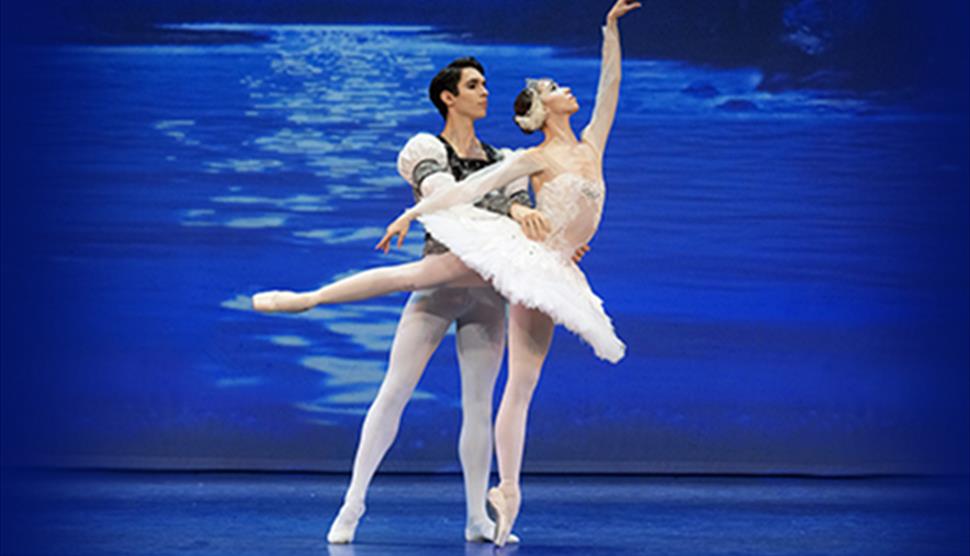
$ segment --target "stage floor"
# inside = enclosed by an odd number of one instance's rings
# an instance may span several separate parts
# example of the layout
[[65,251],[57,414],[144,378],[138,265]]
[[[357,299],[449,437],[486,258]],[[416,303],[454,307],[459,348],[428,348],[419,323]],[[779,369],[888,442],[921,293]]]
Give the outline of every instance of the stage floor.
[[970,552],[967,478],[863,478],[847,479],[663,476],[529,476],[524,482],[524,504],[516,530],[524,542],[501,549],[463,541],[464,507],[461,480],[457,475],[379,475],[370,493],[368,508],[353,545],[332,547],[324,541],[328,525],[339,503],[347,477],[321,474],[70,472],[58,471],[3,477],[3,554],[122,555],[316,555],[353,556],[390,555],[408,556],[517,554],[522,555],[829,555],[964,555]]

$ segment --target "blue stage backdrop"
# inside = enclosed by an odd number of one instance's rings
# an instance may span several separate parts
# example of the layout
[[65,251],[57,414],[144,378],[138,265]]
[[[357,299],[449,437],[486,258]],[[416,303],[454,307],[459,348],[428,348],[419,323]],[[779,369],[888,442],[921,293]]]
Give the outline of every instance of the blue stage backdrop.
[[[2,316],[3,464],[349,470],[361,420],[382,379],[403,295],[283,316],[253,314],[247,297],[267,288],[313,288],[355,270],[416,259],[422,243],[419,230],[387,257],[371,249],[387,223],[411,202],[410,189],[395,172],[396,153],[413,133],[439,130],[442,122],[425,95],[434,72],[456,56],[475,55],[485,64],[492,102],[478,135],[497,146],[524,147],[537,141],[514,128],[510,106],[525,77],[551,76],[573,88],[583,108],[573,119],[579,128],[588,119],[598,74],[598,28],[607,7],[546,1],[453,3],[439,9],[376,1],[271,3],[213,2],[70,2],[4,6]],[[968,464],[968,215],[967,8],[956,2],[918,8],[883,2],[689,2],[647,4],[620,24],[626,55],[619,112],[606,154],[607,203],[603,223],[583,266],[629,348],[627,359],[612,367],[559,328],[530,416],[526,466],[531,471],[825,473],[966,472]],[[426,371],[384,469],[455,471],[460,412],[453,336],[448,337]]]

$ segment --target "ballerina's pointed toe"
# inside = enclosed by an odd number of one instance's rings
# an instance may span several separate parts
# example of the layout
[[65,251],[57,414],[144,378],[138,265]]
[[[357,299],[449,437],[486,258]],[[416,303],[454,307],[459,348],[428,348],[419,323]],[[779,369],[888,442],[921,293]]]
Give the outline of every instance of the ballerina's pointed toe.
[[493,536],[493,541],[495,545],[501,547],[511,541],[511,530],[517,516],[520,507],[518,497],[513,498],[506,495],[503,491],[498,488],[491,488],[488,492],[487,500],[490,508],[494,514],[495,522],[495,532]]

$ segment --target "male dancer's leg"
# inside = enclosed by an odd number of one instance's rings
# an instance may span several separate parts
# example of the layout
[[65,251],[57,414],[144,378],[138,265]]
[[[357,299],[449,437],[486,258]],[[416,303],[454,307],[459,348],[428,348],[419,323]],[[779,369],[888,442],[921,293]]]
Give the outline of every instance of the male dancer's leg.
[[[550,318],[542,312],[519,305],[513,305],[510,310],[509,331],[509,372],[495,424],[496,452],[500,478],[498,502],[505,506],[505,519],[500,519],[496,541],[499,545],[504,544],[518,513],[520,501],[519,481],[524,447],[527,417],[533,394],[538,382],[544,360],[548,352],[552,337],[554,324]],[[493,493],[489,492],[489,500],[493,500]]]
[[462,408],[463,416],[459,444],[459,453],[465,484],[467,516],[465,535],[467,541],[494,541],[494,523],[488,518],[485,507],[485,494],[487,489],[492,456],[492,431],[491,422],[494,385],[500,369],[505,345],[506,327],[506,301],[490,287],[467,289],[473,304],[458,320],[456,329],[457,351],[461,373]]
[[416,293],[410,297],[400,319],[390,353],[388,370],[375,400],[368,411],[363,424],[354,463],[351,480],[341,508],[330,529],[327,540],[332,543],[352,542],[358,522],[364,511],[366,492],[377,468],[396,437],[402,412],[407,402],[411,397],[429,359],[442,340],[450,324],[464,306],[463,299],[457,299],[445,289]]

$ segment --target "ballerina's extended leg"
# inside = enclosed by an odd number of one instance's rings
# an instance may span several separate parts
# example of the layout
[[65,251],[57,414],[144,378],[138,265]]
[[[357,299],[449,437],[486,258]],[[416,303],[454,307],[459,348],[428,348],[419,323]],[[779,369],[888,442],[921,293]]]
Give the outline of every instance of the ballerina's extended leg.
[[467,287],[485,284],[482,279],[451,253],[431,255],[415,262],[366,270],[342,279],[310,292],[299,292],[275,290],[258,293],[251,298],[254,310],[261,312],[301,312],[322,304],[337,304],[364,300],[396,292],[418,290],[442,286]]

